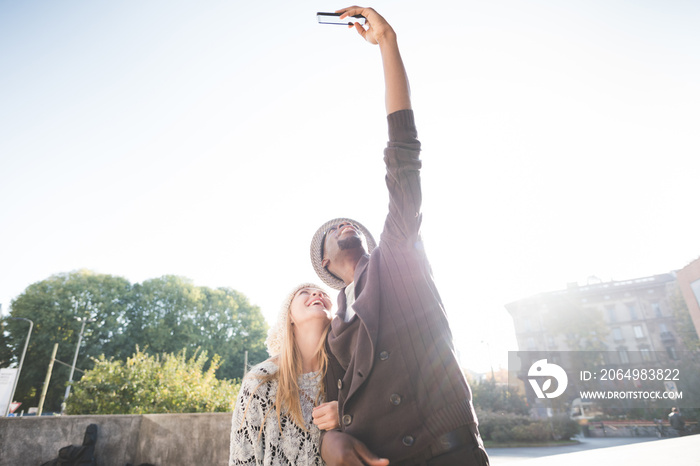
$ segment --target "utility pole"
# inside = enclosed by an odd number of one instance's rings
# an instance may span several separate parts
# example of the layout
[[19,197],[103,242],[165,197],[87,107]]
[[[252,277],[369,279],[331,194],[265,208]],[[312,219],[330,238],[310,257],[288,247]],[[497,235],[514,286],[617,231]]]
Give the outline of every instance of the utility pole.
[[77,360],[85,326],[89,322],[95,322],[97,319],[76,318],[82,321],[81,331],[80,332],[75,352],[68,383],[65,393],[64,400],[62,404],[61,414],[64,414],[68,397],[69,397],[73,379],[74,372],[76,367]]
[[37,416],[41,416],[43,411],[43,407],[48,387],[50,380],[55,359],[57,352],[58,347],[58,343],[55,343],[46,376],[39,402]]
[[488,341],[484,340],[481,341],[482,344],[486,344],[488,351],[489,360],[491,372],[492,380],[495,384],[495,374],[494,372],[492,358],[490,345]]

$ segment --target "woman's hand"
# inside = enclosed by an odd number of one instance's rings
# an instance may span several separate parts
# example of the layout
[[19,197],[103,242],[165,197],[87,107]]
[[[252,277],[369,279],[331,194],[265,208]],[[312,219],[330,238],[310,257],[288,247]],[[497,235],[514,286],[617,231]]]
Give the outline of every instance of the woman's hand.
[[[366,29],[358,23],[354,23],[354,27],[361,36],[366,40],[372,44],[379,44],[383,39],[388,37],[395,38],[395,32],[385,19],[372,8],[365,8],[356,6],[352,6],[336,11],[336,13],[342,13],[340,19],[348,18],[348,21],[352,21],[351,16],[360,15],[366,17]],[[348,27],[353,27],[352,25]]]
[[331,430],[339,428],[338,401],[330,401],[322,404],[314,408],[312,413],[313,419],[313,423],[321,430]]

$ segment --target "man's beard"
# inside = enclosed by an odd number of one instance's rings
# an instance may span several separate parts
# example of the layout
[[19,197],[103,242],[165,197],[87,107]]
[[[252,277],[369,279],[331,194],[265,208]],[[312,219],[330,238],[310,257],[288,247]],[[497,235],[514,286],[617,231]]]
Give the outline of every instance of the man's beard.
[[362,246],[362,239],[357,236],[351,236],[346,238],[338,240],[337,244],[340,250],[345,250],[354,249]]

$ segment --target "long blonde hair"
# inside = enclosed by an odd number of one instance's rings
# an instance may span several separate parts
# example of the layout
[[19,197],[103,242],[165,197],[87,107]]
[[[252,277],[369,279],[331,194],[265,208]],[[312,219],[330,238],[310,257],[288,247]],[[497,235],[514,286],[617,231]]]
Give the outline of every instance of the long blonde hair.
[[[272,373],[255,375],[260,382],[253,391],[254,394],[261,385],[277,380],[278,384],[276,395],[273,406],[281,429],[281,416],[287,413],[296,425],[306,431],[306,428],[301,409],[300,392],[298,380],[303,373],[302,366],[302,357],[294,335],[291,317],[291,302],[298,291],[305,288],[314,288],[323,291],[323,288],[313,284],[304,284],[297,287],[293,292],[287,306],[282,311],[280,317],[286,320],[281,326],[282,339],[278,354],[268,359],[278,365],[278,370]],[[325,380],[328,364],[328,356],[326,346],[326,339],[330,326],[330,319],[324,329],[315,352],[320,372],[319,389],[316,399],[312,401],[315,407],[325,400]],[[269,411],[264,417],[260,431],[260,436],[268,415]],[[248,403],[252,398],[252,393]]]

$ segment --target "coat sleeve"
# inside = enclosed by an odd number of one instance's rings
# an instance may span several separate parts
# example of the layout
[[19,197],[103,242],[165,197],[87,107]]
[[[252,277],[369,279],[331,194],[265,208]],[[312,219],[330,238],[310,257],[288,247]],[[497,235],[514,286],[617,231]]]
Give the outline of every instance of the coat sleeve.
[[384,154],[384,159],[386,166],[386,182],[389,194],[389,212],[387,216],[381,238],[382,242],[416,244],[419,240],[419,234],[422,217],[421,212],[422,195],[421,191],[420,174],[421,162],[419,157],[420,151],[420,143],[417,139],[417,134],[412,110],[402,110],[388,115],[389,133],[389,142]]

